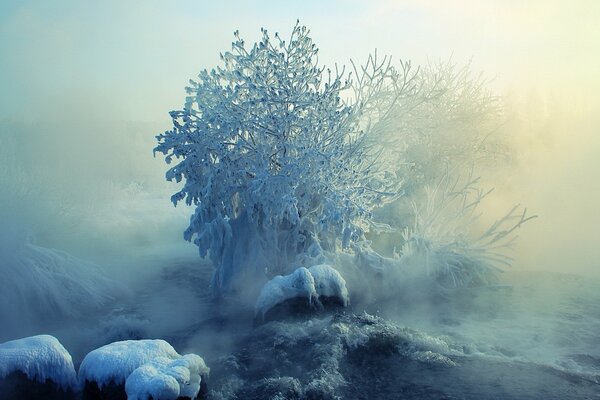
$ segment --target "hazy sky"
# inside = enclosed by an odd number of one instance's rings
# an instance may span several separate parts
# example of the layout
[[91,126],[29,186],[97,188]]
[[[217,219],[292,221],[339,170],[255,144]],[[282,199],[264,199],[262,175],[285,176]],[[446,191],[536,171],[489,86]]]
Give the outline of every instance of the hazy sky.
[[[495,79],[492,86],[501,94],[507,94],[520,119],[515,136],[523,164],[506,185],[510,192],[499,204],[519,199],[542,217],[523,232],[522,250],[525,263],[562,268],[571,255],[573,263],[595,268],[600,255],[596,241],[600,217],[596,209],[600,201],[600,95],[600,2],[594,0],[562,1],[543,0],[373,1],[199,1],[0,1],[0,122],[6,123],[0,135],[14,134],[6,126],[22,126],[25,145],[41,141],[39,168],[44,169],[84,147],[90,147],[90,168],[100,170],[110,157],[125,158],[112,143],[117,135],[128,135],[127,123],[146,123],[148,137],[136,130],[136,141],[120,140],[141,146],[139,153],[149,154],[154,135],[169,127],[168,111],[182,106],[186,82],[201,70],[217,64],[219,51],[228,50],[236,28],[250,43],[259,37],[261,27],[287,35],[297,18],[310,28],[324,64],[345,63],[351,58],[361,61],[376,47],[380,53],[421,62],[452,57],[459,64],[472,59],[474,68]],[[51,134],[44,126],[52,125]]]
[[203,67],[210,67],[218,61],[218,52],[228,49],[234,29],[239,29],[249,41],[258,37],[261,26],[287,34],[297,18],[311,29],[321,52],[322,61],[346,63],[350,57],[362,60],[372,49],[417,61],[453,57],[458,63],[473,58],[475,67],[496,78],[498,86],[525,85],[542,90],[569,90],[569,96],[595,95],[600,84],[597,72],[600,68],[600,28],[600,3],[594,0],[562,1],[542,0],[450,1],[339,1],[305,0],[300,2],[276,1],[119,1],[0,1],[0,50],[3,60],[0,64],[1,117],[14,117],[56,114],[52,106],[67,104],[98,106],[123,118],[162,120],[165,109],[180,106],[183,85]]

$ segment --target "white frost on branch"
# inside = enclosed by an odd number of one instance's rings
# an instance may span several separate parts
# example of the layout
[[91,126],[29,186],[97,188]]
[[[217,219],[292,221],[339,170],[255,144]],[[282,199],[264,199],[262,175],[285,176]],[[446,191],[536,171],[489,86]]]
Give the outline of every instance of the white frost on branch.
[[482,202],[493,190],[484,191],[477,187],[479,179],[469,176],[464,182],[459,178],[452,178],[447,174],[434,186],[426,188],[426,201],[420,205],[414,204],[414,225],[406,229],[403,235],[405,240],[401,253],[400,261],[414,268],[425,268],[427,274],[444,287],[449,288],[493,283],[500,266],[509,266],[513,260],[505,251],[511,249],[516,239],[515,231],[528,221],[537,217],[528,215],[526,207],[522,209],[517,205],[482,232],[475,233],[475,227],[481,216],[478,211]]
[[248,50],[237,32],[231,51],[221,55],[223,65],[211,71],[203,70],[187,89],[188,96],[183,110],[171,112],[173,128],[157,137],[159,142],[155,150],[164,154],[168,163],[176,162],[166,173],[167,180],[184,181],[184,187],[171,198],[176,205],[180,200],[197,207],[184,236],[198,246],[201,256],[210,255],[217,269],[212,289],[218,294],[234,291],[241,286],[237,275],[251,271],[250,275],[259,280],[288,272],[291,264],[315,242],[328,251],[347,247],[369,230],[373,209],[397,196],[400,182],[392,172],[382,170],[378,162],[378,155],[368,143],[354,107],[344,103],[339,94],[351,85],[344,77],[344,71],[327,71],[317,64],[317,50],[304,27],[296,25],[288,42],[276,35],[273,41],[265,29],[261,41]]
[[[86,262],[64,252],[34,244],[29,231],[7,220],[0,233],[0,307],[0,320],[7,324],[2,328],[8,331],[17,328],[19,323],[30,322],[35,325],[43,321],[60,321],[88,316],[103,309],[126,291],[121,286],[105,277],[96,265]],[[32,321],[26,321],[23,317],[29,317]]]
[[[317,49],[305,27],[296,24],[288,41],[262,30],[263,38],[249,49],[236,31],[231,51],[221,55],[222,65],[210,71],[204,70],[190,83],[184,109],[171,112],[174,128],[158,136],[156,151],[164,154],[167,164],[174,164],[166,173],[167,180],[183,181],[183,188],[171,197],[174,205],[181,201],[196,207],[183,238],[196,244],[202,257],[209,256],[215,267],[211,288],[216,296],[248,292],[254,297],[269,278],[290,273],[296,268],[331,261],[341,254],[355,254],[358,263],[378,273],[399,262],[374,252],[368,234],[395,233],[407,228],[403,256],[435,252],[438,261],[436,270],[443,271],[453,285],[470,285],[507,260],[501,253],[515,229],[530,218],[525,215],[512,227],[514,211],[473,242],[444,226],[435,208],[457,200],[451,195],[441,200],[424,189],[444,178],[449,168],[460,172],[466,166],[506,157],[506,147],[498,133],[503,113],[501,102],[487,87],[487,81],[472,72],[470,66],[457,67],[450,62],[416,67],[402,60],[397,67],[389,57],[379,58],[375,51],[362,66],[352,63],[353,71],[324,69],[317,64]],[[411,211],[390,215],[390,209],[412,201],[418,205]]]

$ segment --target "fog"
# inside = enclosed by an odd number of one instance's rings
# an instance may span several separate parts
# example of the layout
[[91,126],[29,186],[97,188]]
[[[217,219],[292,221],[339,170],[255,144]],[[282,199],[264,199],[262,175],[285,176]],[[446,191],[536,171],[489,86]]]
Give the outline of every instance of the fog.
[[[161,156],[152,157],[157,135],[172,126],[167,111],[182,108],[187,80],[218,63],[219,52],[229,48],[236,28],[250,42],[258,39],[261,26],[286,35],[297,19],[309,27],[320,50],[320,64],[348,64],[350,59],[361,61],[374,49],[417,64],[440,59],[461,65],[471,62],[472,68],[490,79],[490,86],[505,101],[506,117],[497,134],[506,136],[511,156],[501,168],[480,171],[485,186],[497,188],[484,205],[485,219],[492,220],[518,202],[540,217],[522,226],[506,281],[514,285],[530,271],[541,276],[551,273],[600,276],[600,247],[596,244],[600,222],[600,157],[600,30],[597,25],[600,3],[593,1],[462,1],[445,4],[433,1],[334,1],[325,3],[311,0],[295,4],[272,1],[251,3],[175,1],[164,4],[109,1],[93,4],[72,1],[0,3],[0,150],[0,225],[3,232],[24,231],[37,246],[61,250],[93,265],[121,285],[112,295],[126,305],[144,300],[136,305],[139,319],[119,315],[100,327],[108,339],[123,337],[125,330],[143,330],[156,337],[189,327],[191,321],[201,321],[206,305],[205,270],[191,268],[207,264],[199,259],[196,247],[181,238],[193,210],[180,205],[175,209],[169,198],[178,186],[164,181],[165,164]],[[0,332],[0,341],[43,331],[45,325],[28,321]],[[156,286],[170,264],[177,266],[172,287]],[[546,296],[554,290],[549,283],[528,311],[538,313]],[[64,332],[61,338],[81,352],[96,343],[81,343]],[[7,241],[0,243],[0,263],[15,251]],[[191,340],[203,350],[216,352],[204,340]],[[471,327],[477,337],[491,334],[479,325]],[[427,305],[422,305],[414,314],[437,314]],[[220,337],[219,346],[228,347],[228,338]],[[177,274],[189,271],[187,282]],[[524,310],[518,321],[528,320]],[[482,300],[482,308],[493,307]]]
[[[176,3],[169,6],[109,2],[94,6],[61,1],[46,5],[35,2],[2,5],[0,49],[7,56],[0,67],[2,94],[0,112],[3,163],[9,162],[37,177],[38,181],[27,185],[39,195],[24,201],[33,205],[49,195],[67,198],[74,207],[106,208],[109,201],[120,202],[117,193],[98,195],[98,187],[107,182],[119,187],[139,182],[164,198],[153,205],[151,221],[171,214],[161,160],[151,156],[155,135],[170,127],[167,112],[182,105],[187,80],[194,77],[200,69],[216,65],[219,52],[228,48],[234,30],[239,28],[249,41],[257,38],[261,25],[285,33],[297,18],[310,27],[319,46],[324,64],[347,63],[349,59],[363,60],[372,49],[418,63],[451,57],[458,65],[472,60],[473,68],[490,77],[496,92],[507,97],[511,112],[508,132],[514,145],[514,163],[508,166],[505,181],[490,184],[497,187],[496,199],[506,195],[505,204],[521,203],[542,217],[528,227],[520,242],[517,265],[528,268],[594,272],[599,249],[592,243],[599,216],[593,211],[599,195],[598,162],[593,155],[600,145],[598,127],[600,79],[595,72],[600,66],[600,57],[596,50],[600,38],[593,16],[599,5],[592,1],[570,4],[562,2],[466,2],[446,6],[431,2],[331,2],[326,5],[286,6],[264,1],[254,5]],[[51,244],[64,234],[57,220],[51,234],[36,232]],[[127,228],[134,237],[135,221]],[[74,251],[66,241],[61,247]]]

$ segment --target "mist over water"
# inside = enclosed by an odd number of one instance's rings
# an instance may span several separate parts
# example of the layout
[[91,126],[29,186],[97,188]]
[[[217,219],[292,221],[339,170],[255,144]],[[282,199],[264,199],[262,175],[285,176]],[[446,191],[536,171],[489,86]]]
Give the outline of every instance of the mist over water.
[[[450,57],[459,64],[473,59],[473,67],[494,78],[491,84],[507,106],[505,120],[494,135],[504,135],[511,158],[481,171],[483,186],[497,188],[483,205],[483,219],[492,221],[518,202],[540,217],[520,228],[512,263],[494,288],[470,288],[451,293],[448,299],[404,296],[375,303],[356,301],[352,312],[366,311],[400,327],[409,327],[449,345],[440,355],[531,363],[568,372],[598,383],[600,369],[600,247],[596,245],[600,215],[596,209],[600,201],[600,97],[600,58],[592,45],[600,46],[600,32],[589,16],[600,11],[594,1],[575,7],[581,14],[557,1],[546,7],[534,0],[521,7],[492,1],[488,9],[465,0],[462,11],[445,14],[428,3],[410,2],[405,8],[391,2],[329,6],[341,10],[336,29],[317,11],[287,10],[270,3],[266,15],[241,7],[229,15],[222,5],[177,12],[156,5],[146,9],[140,19],[132,7],[114,4],[94,10],[62,1],[47,19],[46,6],[26,2],[19,6],[0,6],[0,51],[14,55],[0,67],[0,238],[0,342],[40,333],[55,334],[79,362],[88,351],[109,341],[135,337],[165,337],[185,351],[195,351],[219,365],[218,358],[239,350],[240,337],[264,333],[252,330],[252,304],[239,307],[237,318],[224,319],[232,310],[212,303],[207,289],[212,269],[208,260],[199,259],[197,248],[181,238],[193,210],[183,205],[172,206],[170,198],[178,186],[164,181],[164,160],[152,155],[156,135],[169,128],[168,111],[182,107],[184,85],[202,68],[214,66],[219,50],[229,47],[231,32],[238,27],[253,35],[260,26],[272,26],[285,32],[298,17],[311,28],[328,64],[361,58],[375,47],[415,61]],[[73,290],[75,302],[57,305],[57,315],[44,319],[49,303],[61,297],[60,288],[44,293],[43,283],[78,273],[87,284]],[[15,275],[14,262],[20,251],[41,263],[53,260],[45,276]],[[419,39],[407,40],[414,33],[391,20],[394,15],[421,23]],[[317,328],[287,326],[283,322],[276,334],[302,339],[302,333]],[[486,21],[493,21],[477,43],[471,38]],[[222,394],[231,382],[216,373]],[[361,299],[361,287],[350,287],[351,298]],[[322,340],[334,342],[334,332]],[[239,382],[252,378],[239,373]]]

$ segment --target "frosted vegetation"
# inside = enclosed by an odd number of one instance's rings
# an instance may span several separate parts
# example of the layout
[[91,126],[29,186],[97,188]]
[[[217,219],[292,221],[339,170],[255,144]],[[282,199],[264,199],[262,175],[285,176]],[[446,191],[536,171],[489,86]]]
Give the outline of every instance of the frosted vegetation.
[[22,324],[32,324],[38,326],[67,318],[80,318],[96,312],[113,303],[116,298],[124,293],[124,288],[105,277],[97,266],[61,251],[36,245],[27,229],[15,224],[11,225],[10,221],[0,232],[0,252],[4,266],[0,271],[0,319],[7,323],[2,329],[9,335],[12,329],[19,329],[19,324],[11,324],[11,320],[18,321]]
[[158,136],[157,152],[163,153],[170,166],[165,178],[183,183],[183,188],[171,197],[174,204],[183,202],[196,208],[184,237],[198,246],[201,257],[209,257],[215,268],[211,286],[214,296],[256,296],[263,284],[277,275],[285,275],[299,268],[328,262],[340,270],[347,280],[394,288],[415,279],[427,279],[444,289],[492,282],[498,267],[511,261],[503,251],[511,245],[514,231],[530,218],[517,207],[489,227],[476,234],[479,204],[488,194],[477,187],[477,179],[469,172],[473,167],[502,160],[507,154],[501,140],[493,135],[503,113],[498,99],[487,89],[485,80],[463,67],[442,63],[415,69],[409,61],[393,63],[390,57],[369,56],[364,66],[353,63],[350,72],[336,66],[332,71],[317,63],[318,50],[305,27],[296,24],[288,40],[262,30],[262,39],[249,48],[236,31],[231,51],[221,54],[222,64],[211,71],[204,70],[190,84],[183,109],[171,112],[173,128]]

